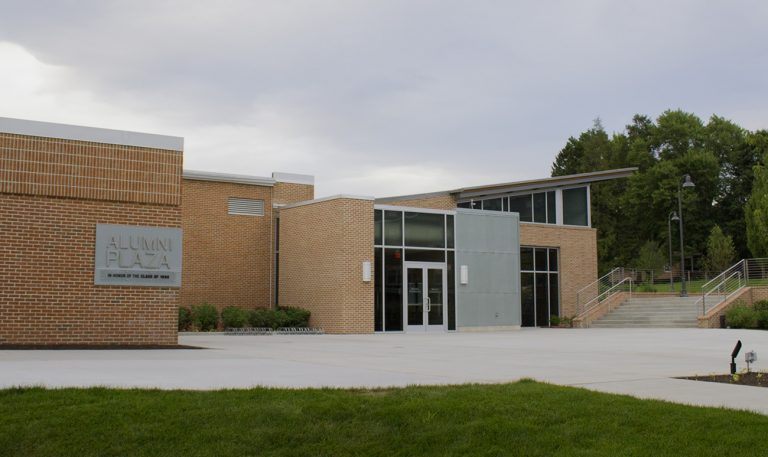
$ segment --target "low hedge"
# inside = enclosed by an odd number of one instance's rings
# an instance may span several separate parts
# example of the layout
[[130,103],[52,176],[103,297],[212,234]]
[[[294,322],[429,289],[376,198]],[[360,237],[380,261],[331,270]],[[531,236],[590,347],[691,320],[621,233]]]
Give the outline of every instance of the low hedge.
[[244,327],[248,324],[249,316],[247,310],[234,306],[223,308],[221,315],[222,323],[225,328],[240,328]]
[[248,311],[248,321],[251,327],[260,328],[270,328],[275,329],[283,327],[308,327],[311,313],[306,309],[294,307],[281,307],[277,309],[260,308]]
[[736,306],[731,308],[726,311],[726,323],[728,327],[742,329],[761,329],[768,330],[768,300],[762,300],[754,303],[751,307],[747,306]]
[[217,309],[214,305],[204,303],[204,304],[193,306],[191,310],[191,320],[195,329],[201,331],[211,331],[216,330],[218,326],[219,316]]

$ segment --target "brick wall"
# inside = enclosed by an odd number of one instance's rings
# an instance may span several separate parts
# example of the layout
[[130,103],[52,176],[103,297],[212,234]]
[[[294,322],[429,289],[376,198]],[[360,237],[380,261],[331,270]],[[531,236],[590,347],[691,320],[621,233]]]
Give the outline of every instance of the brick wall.
[[448,210],[452,210],[456,208],[456,200],[452,195],[446,194],[448,195],[441,195],[423,198],[407,199],[382,202],[381,204],[421,208],[426,208]]
[[0,194],[0,340],[0,344],[177,344],[177,311],[179,290],[171,288],[108,286],[94,286],[94,262],[95,228],[97,223],[134,225],[139,221],[144,226],[177,227],[181,224],[179,207]]
[[273,188],[273,202],[276,204],[287,204],[310,200],[314,199],[314,185],[279,182],[276,182]]
[[592,228],[570,227],[540,224],[532,224],[520,223],[520,246],[559,247],[560,251],[559,259],[561,308],[561,316],[574,316],[576,312],[576,292],[583,287],[597,279],[597,255],[596,230]]
[[[182,189],[182,226],[184,233],[184,253],[181,298],[182,306],[191,306],[205,302],[216,305],[220,309],[230,305],[246,308],[267,307],[271,306],[272,261],[273,234],[272,229],[272,187],[264,186],[184,179]],[[228,201],[230,197],[264,200],[264,216],[228,215]]]
[[95,230],[98,223],[168,227],[181,227],[181,216],[179,207],[182,152],[0,133],[0,293],[0,344],[175,344],[177,340],[177,309],[180,291],[175,288],[94,286]]
[[373,201],[347,198],[338,198],[281,209],[280,268],[280,304],[286,306],[299,306],[312,311],[311,325],[322,327],[329,333],[370,333],[374,331],[374,281],[362,282],[362,262],[367,261],[373,265]]
[[0,133],[0,193],[20,194],[171,205],[178,205],[180,201],[180,185],[182,161],[182,152],[138,147]]

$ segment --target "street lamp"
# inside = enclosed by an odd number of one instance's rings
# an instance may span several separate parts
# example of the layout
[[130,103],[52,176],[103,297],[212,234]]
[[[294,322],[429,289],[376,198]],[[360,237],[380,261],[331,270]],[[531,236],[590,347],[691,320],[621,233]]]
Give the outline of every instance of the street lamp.
[[673,274],[673,270],[672,263],[673,262],[672,255],[672,247],[671,222],[680,220],[676,212],[671,211],[668,217],[668,241],[669,257],[670,291],[674,292]]
[[695,186],[691,179],[690,174],[684,175],[682,185],[678,181],[678,213],[680,237],[681,263],[681,297],[687,297],[688,295],[685,274],[685,267],[684,242],[683,225],[682,202],[682,188],[691,188]]

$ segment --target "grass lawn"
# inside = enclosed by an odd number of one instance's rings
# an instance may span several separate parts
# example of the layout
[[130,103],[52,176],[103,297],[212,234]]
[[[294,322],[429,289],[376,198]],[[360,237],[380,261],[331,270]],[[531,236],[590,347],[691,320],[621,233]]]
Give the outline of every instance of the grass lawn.
[[176,391],[89,389],[46,390],[37,388],[0,390],[0,456],[7,456],[381,456],[499,456],[506,455],[549,456],[679,456],[768,455],[768,417],[750,413],[708,408],[697,408],[525,381],[503,385],[478,385],[372,390],[303,390],[259,389],[204,392]]

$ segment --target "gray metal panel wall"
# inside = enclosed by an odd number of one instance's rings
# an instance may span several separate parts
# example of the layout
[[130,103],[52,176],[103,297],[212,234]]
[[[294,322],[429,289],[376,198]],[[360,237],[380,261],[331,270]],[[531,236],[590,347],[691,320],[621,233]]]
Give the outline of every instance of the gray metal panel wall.
[[[494,212],[457,208],[456,213],[456,305],[457,327],[519,326],[521,322],[520,289],[520,264],[519,217],[517,213]],[[466,265],[468,269],[468,284],[460,284],[461,265]]]

